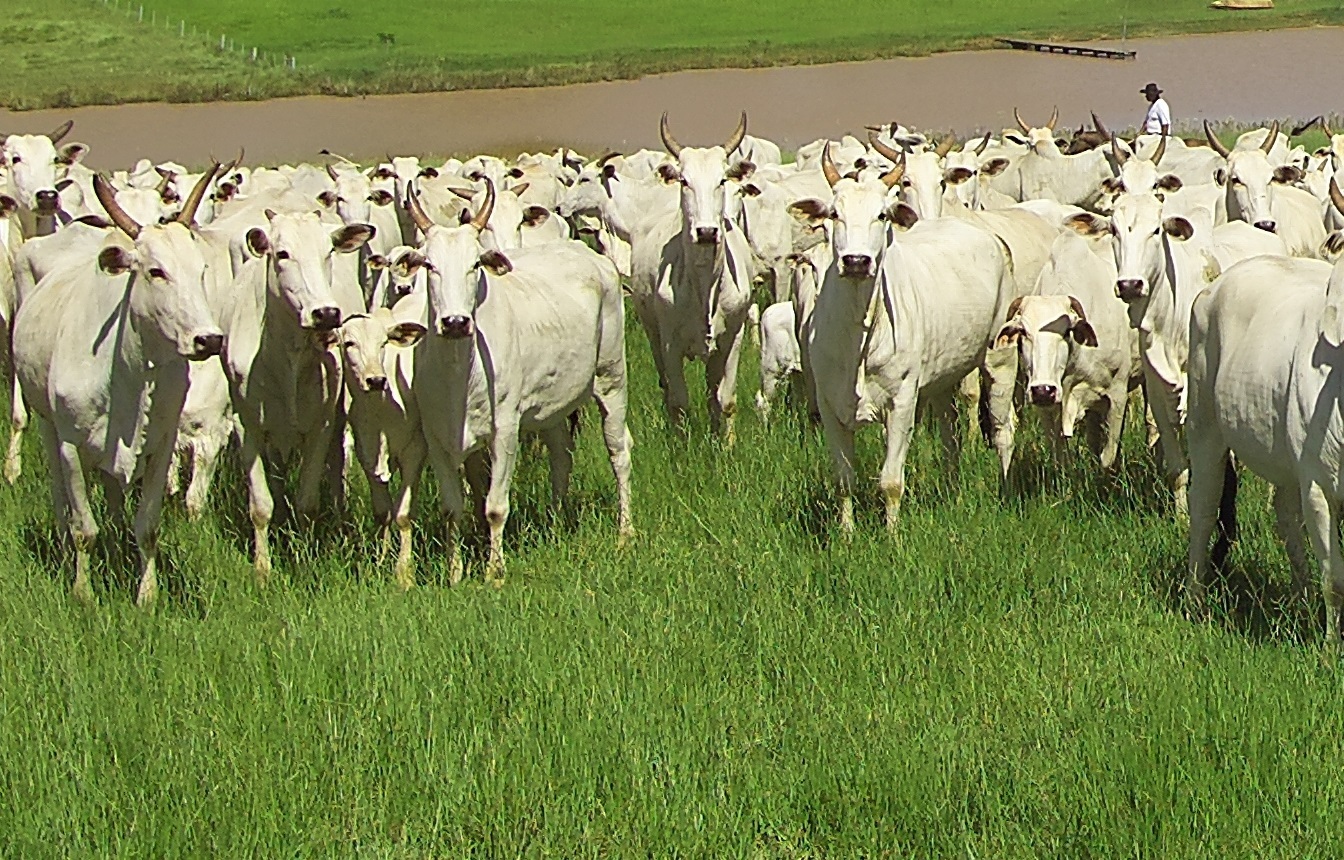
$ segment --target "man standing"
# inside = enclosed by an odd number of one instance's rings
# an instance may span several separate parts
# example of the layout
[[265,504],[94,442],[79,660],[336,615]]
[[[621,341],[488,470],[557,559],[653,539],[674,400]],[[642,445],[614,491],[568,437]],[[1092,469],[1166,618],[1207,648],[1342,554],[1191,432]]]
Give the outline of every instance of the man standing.
[[1171,123],[1170,109],[1165,100],[1160,97],[1162,92],[1156,83],[1150,82],[1140,91],[1147,99],[1149,106],[1142,127],[1142,132],[1146,134],[1156,134],[1169,135]]

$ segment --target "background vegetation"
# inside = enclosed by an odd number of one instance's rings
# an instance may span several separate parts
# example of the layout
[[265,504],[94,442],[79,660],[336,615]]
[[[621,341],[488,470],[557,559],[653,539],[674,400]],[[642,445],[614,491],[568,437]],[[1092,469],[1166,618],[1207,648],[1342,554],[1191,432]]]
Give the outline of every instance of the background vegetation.
[[[71,559],[56,548],[37,445],[20,486],[0,493],[0,855],[490,857],[1335,857],[1344,849],[1337,813],[1344,800],[1344,678],[1320,653],[1320,607],[1282,600],[1290,575],[1272,533],[1264,487],[1248,479],[1241,503],[1245,529],[1211,623],[1186,621],[1174,598],[1185,546],[1138,432],[1128,434],[1120,478],[1103,482],[1083,458],[1057,471],[1028,419],[1019,478],[1001,500],[991,452],[973,439],[955,487],[945,482],[933,433],[920,429],[912,465],[912,495],[897,536],[883,534],[873,477],[880,461],[880,432],[862,432],[861,533],[849,544],[833,532],[822,440],[788,418],[766,428],[748,414],[731,452],[707,437],[699,414],[687,443],[665,434],[647,343],[632,326],[636,545],[615,549],[612,485],[592,415],[582,431],[572,519],[547,520],[544,454],[525,457],[509,537],[510,583],[499,593],[473,580],[447,589],[439,547],[422,544],[421,588],[398,595],[377,556],[360,477],[348,526],[280,538],[278,580],[259,594],[246,559],[250,533],[235,463],[223,467],[215,513],[196,525],[170,511],[164,542],[170,565],[163,604],[148,615],[132,607],[134,562],[117,556],[123,536],[106,536],[97,607],[76,606],[67,595]],[[420,534],[432,533],[432,492]]]
[[[254,98],[305,93],[359,94],[492,86],[521,86],[617,78],[692,67],[756,66],[866,59],[990,45],[1000,35],[1050,39],[1132,36],[1344,22],[1344,9],[1337,0],[1279,0],[1275,9],[1236,14],[1211,10],[1203,0],[831,0],[753,0],[749,2],[630,0],[566,3],[550,0],[482,0],[476,3],[324,0],[197,2],[193,0],[150,0],[139,23],[140,2],[88,0],[9,0],[0,24],[0,44],[6,45],[6,73],[0,80],[0,104],[22,108],[167,99],[177,101]],[[298,70],[283,72],[274,61],[296,55]],[[255,46],[268,62],[254,65],[247,58]],[[235,50],[218,50],[221,33]]]

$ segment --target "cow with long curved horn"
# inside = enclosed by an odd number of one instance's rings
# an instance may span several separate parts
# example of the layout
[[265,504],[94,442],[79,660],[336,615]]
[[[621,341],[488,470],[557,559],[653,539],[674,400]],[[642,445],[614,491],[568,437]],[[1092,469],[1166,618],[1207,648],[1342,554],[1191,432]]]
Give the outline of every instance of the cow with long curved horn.
[[672,134],[669,125],[669,113],[665,111],[662,115],[660,122],[660,138],[667,152],[675,158],[679,158],[683,148],[676,140]]
[[1277,141],[1280,127],[1279,120],[1274,120],[1270,129],[1260,147],[1261,150],[1268,155],[1271,151]]
[[830,142],[828,141],[823,147],[822,158],[821,160],[823,175],[829,186],[833,188],[842,178],[833,161],[830,154]]
[[214,162],[211,168],[200,177],[188,196],[181,211],[175,218],[176,222],[189,227],[195,226],[195,215],[210,186],[221,171],[221,166],[218,162]]
[[93,184],[95,195],[99,202],[107,212],[112,222],[133,240],[138,238],[142,230],[142,226],[133,219],[121,206],[116,199],[116,192],[108,180],[101,172],[94,176]]
[[1226,159],[1231,153],[1229,148],[1221,142],[1213,131],[1208,121],[1206,119],[1203,123],[1205,135],[1210,147],[1214,149],[1216,153]]

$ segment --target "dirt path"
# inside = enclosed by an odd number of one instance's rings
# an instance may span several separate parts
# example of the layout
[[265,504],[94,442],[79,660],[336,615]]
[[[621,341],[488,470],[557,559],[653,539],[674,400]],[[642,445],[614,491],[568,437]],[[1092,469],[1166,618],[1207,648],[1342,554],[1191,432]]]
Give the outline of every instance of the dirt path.
[[584,152],[658,146],[657,121],[663,109],[671,112],[674,131],[682,143],[707,143],[728,135],[741,108],[749,110],[751,131],[791,148],[818,137],[893,119],[923,128],[954,129],[962,135],[1011,125],[1014,104],[1029,122],[1043,122],[1058,103],[1062,125],[1078,125],[1093,108],[1114,128],[1136,125],[1145,107],[1138,90],[1149,79],[1161,83],[1179,126],[1203,118],[1251,121],[1272,117],[1304,117],[1339,108],[1328,74],[1344,46],[1344,29],[1308,29],[1131,40],[1126,47],[1139,51],[1136,62],[1108,61],[1010,51],[970,52],[872,62],[769,69],[689,71],[634,80],[556,87],[355,98],[311,97],[247,103],[149,104],[19,113],[0,111],[0,131],[44,131],[71,117],[77,121],[74,137],[93,146],[89,164],[102,168],[126,166],[139,157],[199,163],[212,153],[224,158],[245,145],[250,163],[313,159],[323,146],[361,159],[391,153],[511,153],[565,144]]

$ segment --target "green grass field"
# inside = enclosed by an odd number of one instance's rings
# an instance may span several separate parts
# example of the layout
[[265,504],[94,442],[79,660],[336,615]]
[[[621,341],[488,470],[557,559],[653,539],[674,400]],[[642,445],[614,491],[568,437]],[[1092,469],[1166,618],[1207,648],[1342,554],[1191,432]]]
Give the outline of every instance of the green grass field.
[[[126,0],[9,0],[0,27],[0,43],[7,46],[6,74],[0,81],[0,104],[24,108],[161,99],[186,100],[238,99],[313,92],[346,94],[435,90],[465,87],[530,85],[628,77],[689,67],[758,66],[876,58],[991,44],[995,37],[1077,38],[1295,26],[1344,22],[1344,9],[1337,0],[1280,0],[1274,10],[1239,15],[1209,9],[1203,0],[897,0],[847,0],[726,3],[719,0],[688,0],[672,5],[652,0],[612,0],[579,4],[540,0],[491,0],[469,4],[399,0],[360,4],[345,0],[295,0],[282,4],[259,0],[204,4],[190,0],[151,0],[138,24],[139,3]],[[296,73],[248,63],[238,54],[218,51],[220,33],[235,46],[299,59]],[[185,19],[187,38],[178,37]]]
[[[68,598],[69,559],[56,552],[37,445],[21,484],[0,497],[0,856],[852,858],[856,857],[1329,858],[1343,855],[1344,677],[1320,652],[1319,605],[1279,604],[1288,579],[1286,558],[1272,536],[1264,487],[1249,479],[1241,501],[1245,532],[1212,622],[1186,621],[1174,597],[1185,545],[1137,432],[1128,434],[1121,477],[1104,483],[1084,461],[1056,473],[1030,420],[1022,442],[1023,472],[1007,499],[999,499],[992,454],[977,440],[968,445],[957,486],[944,483],[933,433],[921,428],[913,458],[912,494],[897,536],[882,532],[875,483],[881,433],[862,432],[861,533],[848,545],[832,531],[822,440],[787,420],[767,428],[745,415],[737,448],[726,452],[705,434],[702,408],[685,443],[665,434],[646,340],[631,326],[637,544],[615,549],[612,484],[593,420],[582,431],[571,523],[546,519],[544,455],[524,458],[510,527],[510,583],[498,593],[475,578],[450,590],[435,546],[421,555],[420,589],[401,595],[377,565],[362,478],[356,478],[351,527],[277,541],[282,565],[270,590],[257,592],[246,553],[250,533],[234,465],[223,467],[214,516],[191,525],[174,508],[165,524],[166,594],[151,615],[132,607],[134,564],[108,559],[91,609]],[[756,379],[754,352],[748,355],[742,400]]]

